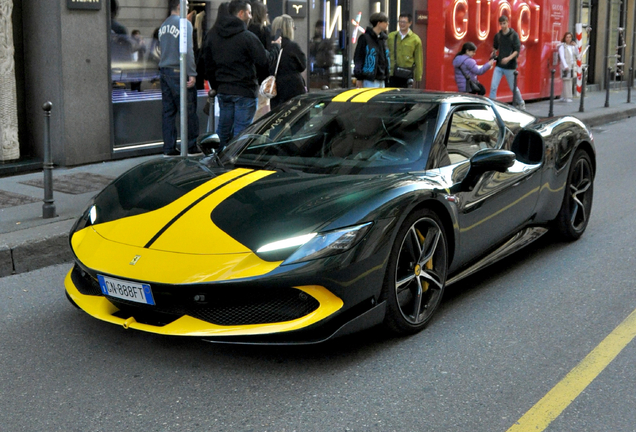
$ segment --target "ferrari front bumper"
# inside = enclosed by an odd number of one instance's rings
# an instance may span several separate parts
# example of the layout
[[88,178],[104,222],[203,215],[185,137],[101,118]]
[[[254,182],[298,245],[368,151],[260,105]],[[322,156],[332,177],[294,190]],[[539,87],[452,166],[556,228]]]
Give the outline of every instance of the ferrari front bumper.
[[[88,295],[86,287],[78,286],[83,284],[79,276],[72,273],[84,272],[77,266],[66,275],[65,285],[68,296],[78,307],[94,317],[104,321],[119,325],[127,329],[134,329],[158,334],[182,336],[249,336],[288,332],[309,327],[331,316],[343,307],[343,301],[328,290],[319,286],[303,286],[291,287],[301,298],[305,302],[315,302],[317,307],[305,315],[287,321],[250,323],[250,318],[245,316],[245,310],[249,309],[255,317],[253,321],[263,321],[264,309],[275,307],[272,303],[264,302],[260,305],[246,298],[243,306],[234,300],[231,304],[226,304],[225,310],[218,311],[218,307],[211,305],[218,313],[214,317],[205,306],[193,304],[188,308],[181,303],[178,307],[171,308],[166,304],[155,307],[148,305],[136,305],[98,293],[95,289]],[[243,318],[233,320],[236,324],[224,325],[217,322],[233,322],[221,317],[229,314],[239,315]],[[263,309],[260,314],[253,312],[259,308]],[[188,310],[197,312],[190,314],[186,313]],[[84,279],[91,277],[84,273]],[[289,300],[286,305],[281,306],[289,308]],[[242,323],[236,325],[237,320]],[[203,313],[204,309],[209,313]]]

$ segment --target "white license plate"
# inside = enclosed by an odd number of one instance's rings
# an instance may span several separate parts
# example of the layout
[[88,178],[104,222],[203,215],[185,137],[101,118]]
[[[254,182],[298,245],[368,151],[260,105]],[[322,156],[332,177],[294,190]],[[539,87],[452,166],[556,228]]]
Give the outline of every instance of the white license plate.
[[98,278],[102,293],[105,295],[144,304],[155,305],[150,285],[107,277],[98,274]]

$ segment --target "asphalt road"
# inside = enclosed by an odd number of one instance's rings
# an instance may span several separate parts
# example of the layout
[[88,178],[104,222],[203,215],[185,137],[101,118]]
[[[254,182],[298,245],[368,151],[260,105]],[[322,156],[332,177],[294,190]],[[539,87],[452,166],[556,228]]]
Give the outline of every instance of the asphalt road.
[[[587,233],[577,242],[565,245],[545,237],[523,251],[458,284],[449,287],[439,312],[425,331],[412,337],[395,339],[373,330],[315,347],[257,347],[216,345],[195,340],[154,336],[100,322],[73,308],[64,297],[62,280],[69,266],[61,265],[0,279],[0,431],[280,431],[507,431],[542,399],[553,412],[560,402],[564,409],[551,416],[541,412],[533,418],[549,431],[636,431],[636,342],[628,337],[606,339],[636,308],[635,272],[636,200],[634,193],[636,150],[633,137],[636,118],[594,130],[598,155],[594,208]],[[571,371],[583,372],[558,387]],[[574,384],[580,386],[580,394],[567,393]],[[611,363],[611,349],[619,353]],[[526,423],[527,430],[542,430]]]

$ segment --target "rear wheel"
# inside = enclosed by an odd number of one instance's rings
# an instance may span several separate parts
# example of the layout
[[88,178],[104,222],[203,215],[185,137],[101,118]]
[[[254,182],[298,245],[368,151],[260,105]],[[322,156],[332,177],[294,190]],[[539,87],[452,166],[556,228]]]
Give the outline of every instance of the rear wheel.
[[591,212],[593,197],[593,172],[591,160],[586,151],[578,150],[575,154],[572,161],[568,175],[563,203],[558,215],[555,221],[556,227],[561,237],[567,240],[577,240],[584,232],[588,224],[589,218]]
[[434,212],[424,209],[415,212],[408,217],[400,229],[391,253],[381,298],[387,302],[387,310],[385,318],[385,325],[394,332],[402,334],[410,334],[422,330],[432,317],[442,298],[447,274],[447,239],[441,222]]

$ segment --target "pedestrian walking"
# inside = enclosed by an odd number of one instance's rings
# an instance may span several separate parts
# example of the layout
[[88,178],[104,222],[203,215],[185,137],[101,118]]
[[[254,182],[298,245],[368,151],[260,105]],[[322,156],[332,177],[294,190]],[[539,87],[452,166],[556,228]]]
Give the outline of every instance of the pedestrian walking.
[[496,101],[498,87],[502,77],[505,77],[513,95],[513,105],[521,109],[525,109],[525,103],[519,90],[518,87],[514,88],[514,73],[517,68],[517,59],[519,55],[521,47],[519,36],[515,30],[510,28],[508,17],[502,15],[498,20],[501,30],[495,34],[493,45],[493,50],[492,57],[497,60],[492,79],[489,97]]
[[[169,0],[170,15],[160,26],[158,36],[161,53],[159,64],[162,99],[162,117],[163,153],[165,157],[179,156],[180,152],[176,146],[177,128],[176,124],[177,114],[180,108],[180,52],[179,48],[180,26],[180,0]],[[201,154],[196,145],[196,141],[199,131],[198,117],[196,112],[197,106],[197,94],[195,86],[197,73],[195,66],[193,47],[193,29],[191,23],[187,20],[187,51],[186,55],[187,85],[187,123],[188,135],[186,139],[187,143],[187,151],[189,155],[196,155]],[[184,137],[182,135],[182,146]]]

